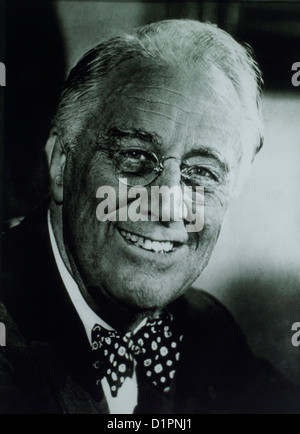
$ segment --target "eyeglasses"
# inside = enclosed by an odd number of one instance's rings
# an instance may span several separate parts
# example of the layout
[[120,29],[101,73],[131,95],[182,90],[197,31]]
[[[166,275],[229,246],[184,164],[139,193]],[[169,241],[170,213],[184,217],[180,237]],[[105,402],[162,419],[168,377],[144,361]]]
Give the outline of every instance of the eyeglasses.
[[182,182],[191,186],[202,186],[205,179],[209,178],[210,181],[215,181],[216,177],[211,171],[200,164],[199,156],[193,157],[190,159],[182,162],[175,157],[165,157],[163,156],[159,159],[155,153],[137,148],[131,148],[119,150],[112,150],[105,148],[98,148],[110,157],[115,167],[115,174],[117,178],[126,178],[128,186],[146,186],[152,183],[160,176],[164,169],[164,162],[169,159],[174,159],[178,161],[180,165],[181,178]]

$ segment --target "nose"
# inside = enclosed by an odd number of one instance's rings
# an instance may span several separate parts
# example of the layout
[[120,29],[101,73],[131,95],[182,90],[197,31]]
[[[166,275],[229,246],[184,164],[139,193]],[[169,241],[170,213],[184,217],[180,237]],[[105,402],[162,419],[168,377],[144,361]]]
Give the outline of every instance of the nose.
[[181,184],[181,180],[180,161],[174,157],[167,157],[162,160],[163,166],[163,170],[155,183],[151,188],[151,211],[158,216],[159,221],[183,221],[187,214],[187,209],[183,199],[183,194]]
[[163,170],[160,178],[165,180],[163,185],[169,185],[165,183],[169,183],[170,188],[171,187],[175,185],[179,185],[180,186],[181,175],[180,168],[180,160],[179,160],[175,157],[170,156],[172,157],[166,157],[162,159],[161,163],[163,167]]

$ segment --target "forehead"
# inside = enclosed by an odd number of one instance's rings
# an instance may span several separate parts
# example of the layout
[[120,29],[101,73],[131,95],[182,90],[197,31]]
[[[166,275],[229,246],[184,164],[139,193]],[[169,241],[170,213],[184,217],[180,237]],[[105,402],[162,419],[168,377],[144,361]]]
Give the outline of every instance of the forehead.
[[205,68],[199,71],[189,71],[169,66],[159,66],[147,61],[131,61],[124,64],[108,77],[107,87],[108,91],[105,97],[105,106],[102,112],[102,127],[109,129],[116,126],[123,129],[144,131],[155,136],[163,149],[175,149],[180,153],[188,152],[192,148],[214,146],[221,149],[238,142],[241,112],[238,98],[230,82],[222,75],[217,77],[209,74]]

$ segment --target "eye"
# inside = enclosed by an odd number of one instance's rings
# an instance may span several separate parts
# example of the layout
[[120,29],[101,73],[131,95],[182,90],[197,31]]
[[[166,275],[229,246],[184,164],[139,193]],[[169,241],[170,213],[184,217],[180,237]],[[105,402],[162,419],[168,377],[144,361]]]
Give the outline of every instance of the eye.
[[136,150],[130,150],[128,151],[123,151],[122,154],[124,158],[126,158],[139,161],[140,162],[145,162],[147,159],[144,151]]
[[194,165],[196,166],[185,167],[182,171],[182,178],[194,185],[198,185],[200,186],[209,182],[211,183],[214,182],[218,182],[218,179],[214,173],[206,167],[202,166]]
[[120,151],[115,154],[115,161],[117,169],[125,173],[144,173],[152,170],[156,165],[156,160],[154,156],[150,153],[146,151],[139,149],[128,149]]
[[215,179],[215,177],[212,173],[211,171],[206,168],[199,166],[199,167],[197,166],[193,168],[193,174],[196,176],[203,176],[208,178],[212,178]]

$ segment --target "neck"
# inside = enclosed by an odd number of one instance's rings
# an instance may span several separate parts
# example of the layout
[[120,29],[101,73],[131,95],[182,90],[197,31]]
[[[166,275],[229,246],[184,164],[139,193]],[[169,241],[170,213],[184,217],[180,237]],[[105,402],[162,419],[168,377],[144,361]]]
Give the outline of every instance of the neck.
[[118,301],[112,300],[110,296],[102,288],[89,286],[86,290],[88,293],[88,297],[93,305],[92,309],[106,322],[112,326],[115,329],[123,333],[128,331],[132,331],[142,322],[144,318],[156,315],[159,311],[152,309],[136,309],[121,305]]

